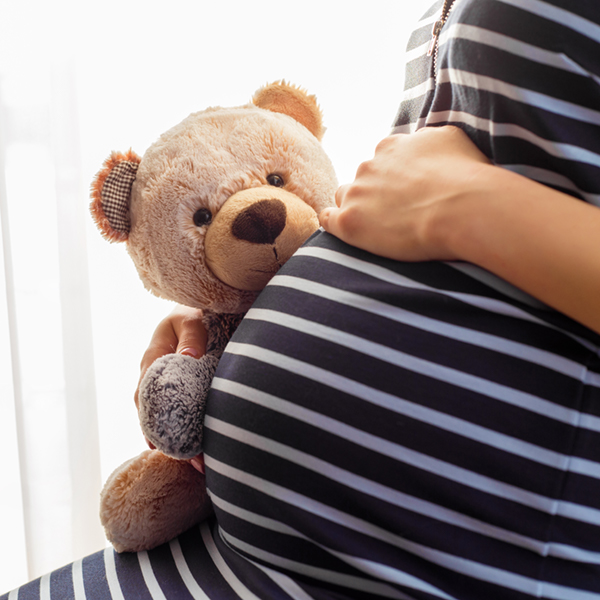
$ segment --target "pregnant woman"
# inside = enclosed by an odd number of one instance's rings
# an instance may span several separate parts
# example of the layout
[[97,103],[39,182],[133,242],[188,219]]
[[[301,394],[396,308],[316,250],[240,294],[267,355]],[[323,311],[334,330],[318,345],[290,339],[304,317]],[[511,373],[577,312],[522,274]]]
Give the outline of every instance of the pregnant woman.
[[[387,598],[480,600],[536,598],[586,600],[600,597],[600,215],[600,60],[600,10],[593,0],[458,0],[436,4],[422,19],[409,42],[406,90],[392,135],[380,144],[373,159],[360,166],[354,183],[337,191],[337,207],[320,215],[324,230],[312,237],[270,282],[237,330],[220,363],[207,405],[204,463],[216,517],[161,548],[138,554],[116,555],[109,549],[29,584],[7,598],[231,598],[315,600]],[[191,355],[203,351],[198,316],[181,308],[160,327],[145,362],[173,344]]]

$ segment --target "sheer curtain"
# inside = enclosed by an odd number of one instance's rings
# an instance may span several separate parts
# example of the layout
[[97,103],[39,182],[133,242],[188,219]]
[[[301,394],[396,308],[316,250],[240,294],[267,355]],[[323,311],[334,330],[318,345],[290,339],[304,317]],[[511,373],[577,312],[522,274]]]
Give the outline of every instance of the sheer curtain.
[[283,77],[318,95],[328,129],[324,142],[342,182],[352,179],[359,163],[371,156],[375,145],[388,131],[402,91],[403,55],[408,31],[428,1],[376,0],[366,6],[333,0],[305,0],[301,3],[181,0],[152,8],[140,0],[95,2],[69,0],[43,1],[0,0],[0,422],[4,430],[0,438],[0,593],[106,545],[98,519],[98,495],[103,481],[116,466],[144,449],[133,404],[139,361],[155,326],[171,307],[144,290],[123,246],[107,244],[96,231],[87,212],[89,183],[110,151],[132,148],[141,154],[157,135],[190,113],[211,105],[245,104],[257,86]]
[[[37,539],[62,540],[55,547],[57,554],[67,560],[72,553],[88,552],[103,541],[94,519],[101,476],[95,390],[93,354],[80,352],[81,347],[92,347],[92,334],[83,206],[80,200],[80,169],[74,83],[70,73],[54,71],[38,77],[34,89],[20,78],[3,80],[0,110],[0,139],[3,168],[1,196],[2,242],[5,294],[4,325],[9,346],[3,350],[3,397],[9,397],[12,382],[13,407],[3,402],[3,423],[14,421],[16,438],[6,440],[5,456],[13,456],[16,445],[18,460],[13,462],[10,490],[17,493],[4,495],[9,509],[0,511],[7,523],[1,528],[5,532],[20,515],[29,575],[50,566]],[[3,550],[9,554],[2,563],[6,564],[14,550],[8,544]]]
[[[106,545],[98,517],[98,498],[101,485],[114,466],[143,449],[132,404],[140,356],[154,324],[169,311],[169,305],[145,293],[122,248],[103,248],[94,253],[95,234],[87,209],[87,187],[94,173],[83,172],[77,78],[74,64],[68,62],[4,74],[0,79],[0,253],[0,419],[6,435],[0,437],[2,493],[0,497],[0,587],[3,591]],[[104,402],[99,411],[97,398]]]

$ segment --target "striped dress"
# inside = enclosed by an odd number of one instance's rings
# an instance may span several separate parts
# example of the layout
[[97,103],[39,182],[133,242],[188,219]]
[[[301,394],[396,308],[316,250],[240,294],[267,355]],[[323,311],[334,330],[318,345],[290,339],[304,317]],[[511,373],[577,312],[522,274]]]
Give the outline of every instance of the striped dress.
[[[332,600],[393,598],[401,600],[600,599],[600,337],[482,270],[463,263],[401,263],[367,254],[319,231],[274,277],[239,327],[220,363],[209,399],[205,426],[207,479],[217,517],[151,552],[117,555],[109,548],[35,581],[0,599],[188,599]],[[449,123],[459,125],[495,163],[573,195],[573,201],[600,202],[600,11],[595,0],[457,0],[449,11],[446,2],[439,38],[429,57],[432,25],[441,18],[441,2],[425,15],[409,42],[406,94],[395,122],[396,133]]]

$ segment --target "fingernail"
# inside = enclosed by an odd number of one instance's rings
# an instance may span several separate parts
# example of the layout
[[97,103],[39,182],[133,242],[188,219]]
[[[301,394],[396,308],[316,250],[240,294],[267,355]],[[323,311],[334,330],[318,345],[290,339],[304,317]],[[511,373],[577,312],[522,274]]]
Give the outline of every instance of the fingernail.
[[197,470],[203,474],[205,474],[205,470],[204,461],[199,459],[198,457],[193,457],[195,458],[190,459],[190,461],[193,467]]
[[191,347],[187,348],[184,348],[180,350],[179,349],[179,354],[190,356],[194,358],[199,358],[201,353],[200,352],[200,351],[195,348]]

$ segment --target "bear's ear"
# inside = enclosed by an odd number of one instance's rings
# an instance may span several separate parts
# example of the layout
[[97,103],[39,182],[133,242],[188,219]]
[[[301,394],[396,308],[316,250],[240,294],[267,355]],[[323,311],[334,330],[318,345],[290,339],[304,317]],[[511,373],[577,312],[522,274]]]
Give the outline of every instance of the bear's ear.
[[282,80],[262,87],[253,95],[252,102],[258,107],[280,113],[287,114],[306,127],[317,139],[321,140],[325,131],[322,121],[322,114],[315,97],[299,87],[289,84]]
[[90,208],[93,217],[102,235],[110,242],[119,242],[127,240],[130,229],[130,215],[129,211],[132,186],[134,181],[141,158],[130,150],[125,154],[114,152],[105,162],[102,169],[96,176],[92,184],[91,192],[92,202]]

